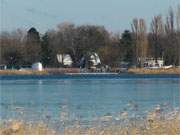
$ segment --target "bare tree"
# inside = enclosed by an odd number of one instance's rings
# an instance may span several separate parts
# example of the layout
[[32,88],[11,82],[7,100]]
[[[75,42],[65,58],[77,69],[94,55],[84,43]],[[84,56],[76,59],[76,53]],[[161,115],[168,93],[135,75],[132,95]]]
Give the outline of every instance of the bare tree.
[[161,38],[164,34],[164,27],[163,20],[161,15],[157,15],[159,16],[154,16],[154,17],[151,24],[152,40],[153,40],[152,42],[153,46],[152,44],[153,50],[154,55],[153,53],[153,55],[157,61],[158,56],[159,57],[163,57],[163,53],[162,46]]
[[180,3],[177,7],[177,16],[176,14],[177,20],[177,30],[180,31]]
[[166,52],[165,50],[166,59],[165,63],[168,64],[178,65],[179,63],[179,46],[180,46],[177,39],[179,39],[175,28],[175,17],[174,12],[171,7],[171,10],[170,8],[169,12],[166,18],[165,30],[166,34],[166,41],[165,45],[167,46],[165,48]]
[[145,19],[134,19],[132,25],[132,29],[134,37],[135,48],[136,52],[136,63],[139,63],[142,68],[144,61],[147,56],[148,44],[147,35],[147,31],[146,24],[144,20]]
[[174,31],[174,13],[171,7],[169,11],[169,12],[166,18],[166,22],[165,27],[166,33],[173,33]]
[[178,54],[177,60],[178,58],[177,63],[179,66],[180,64],[180,3],[177,7],[177,16],[176,14],[177,18],[177,36],[176,34],[177,40],[177,54],[178,52],[177,56]]
[[1,51],[0,56],[1,54],[0,60],[0,64],[5,64],[13,66],[17,65],[21,65],[23,62],[23,58],[24,46],[23,37],[25,36],[23,31],[19,29],[11,32],[2,32],[0,35],[0,45]]
[[151,24],[151,32],[157,35],[165,34],[164,33],[164,29],[163,20],[161,15],[157,15],[159,16],[154,16],[154,17]]

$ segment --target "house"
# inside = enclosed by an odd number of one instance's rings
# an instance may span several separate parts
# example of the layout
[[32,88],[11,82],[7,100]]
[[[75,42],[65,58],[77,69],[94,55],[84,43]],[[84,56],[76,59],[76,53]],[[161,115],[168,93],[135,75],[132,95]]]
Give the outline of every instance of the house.
[[73,61],[70,55],[71,54],[57,54],[57,59],[59,63],[65,66],[71,66],[73,63]]
[[92,53],[90,56],[89,62],[91,63],[90,68],[92,69],[96,69],[96,66],[100,65],[101,63],[100,59],[97,53]]
[[80,68],[85,68],[95,70],[97,71],[99,69],[97,68],[100,64],[101,66],[101,61],[97,53],[92,52],[88,52],[87,54],[82,57],[79,64]]
[[161,58],[156,59],[152,58],[146,58],[144,63],[144,67],[147,68],[162,68],[164,65],[164,60]]

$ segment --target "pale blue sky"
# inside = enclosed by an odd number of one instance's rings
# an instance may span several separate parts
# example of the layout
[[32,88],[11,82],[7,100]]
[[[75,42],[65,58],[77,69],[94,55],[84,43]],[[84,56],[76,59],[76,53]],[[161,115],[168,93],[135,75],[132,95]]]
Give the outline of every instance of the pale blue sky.
[[86,24],[104,25],[109,31],[117,32],[121,32],[125,29],[130,29],[131,20],[135,17],[141,17],[145,19],[149,23],[154,14],[155,15],[159,14],[166,15],[168,10],[170,6],[174,8],[180,1],[180,0],[1,0],[0,6],[1,16],[1,31],[7,30],[11,31],[18,28],[28,29],[33,26],[35,27],[42,33],[47,30],[56,28],[57,24],[64,22],[71,22],[77,25]]

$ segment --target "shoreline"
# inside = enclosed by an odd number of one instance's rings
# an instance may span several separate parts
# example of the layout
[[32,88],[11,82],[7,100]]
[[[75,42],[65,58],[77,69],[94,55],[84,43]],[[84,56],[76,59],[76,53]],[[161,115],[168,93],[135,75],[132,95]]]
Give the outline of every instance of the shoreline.
[[128,71],[124,72],[89,72],[81,73],[79,68],[55,68],[45,69],[41,71],[33,70],[0,70],[0,75],[110,75],[127,74],[180,74],[180,67],[175,67],[177,68],[163,69],[154,69],[136,68],[129,68]]

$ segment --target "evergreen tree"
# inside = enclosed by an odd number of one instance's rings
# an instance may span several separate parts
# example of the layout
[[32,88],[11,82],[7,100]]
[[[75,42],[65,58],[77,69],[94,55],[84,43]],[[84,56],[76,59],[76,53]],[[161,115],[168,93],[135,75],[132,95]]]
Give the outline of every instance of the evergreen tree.
[[52,52],[49,42],[49,38],[48,34],[45,34],[42,38],[41,48],[42,50],[42,55],[41,60],[43,64],[45,67],[49,66],[52,58]]
[[26,56],[24,57],[26,57],[25,61],[26,59],[26,64],[30,64],[30,65],[35,62],[37,62],[41,60],[41,44],[39,32],[34,28],[31,28],[27,33],[26,48]]

